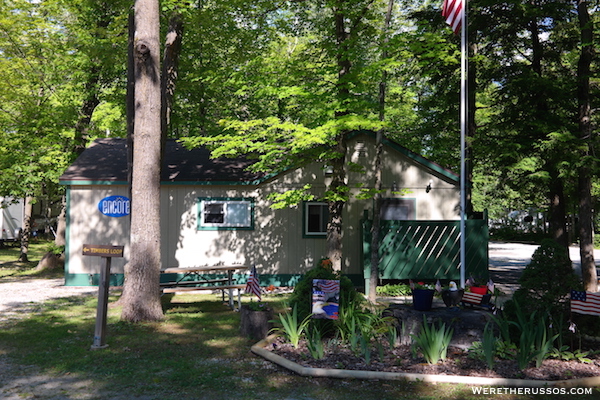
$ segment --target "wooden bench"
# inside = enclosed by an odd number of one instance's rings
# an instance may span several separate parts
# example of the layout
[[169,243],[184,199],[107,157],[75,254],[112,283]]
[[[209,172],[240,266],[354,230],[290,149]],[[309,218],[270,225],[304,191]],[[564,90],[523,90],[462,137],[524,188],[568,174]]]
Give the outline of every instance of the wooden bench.
[[228,291],[228,296],[229,306],[233,309],[234,307],[233,290],[238,289],[237,297],[238,305],[238,309],[242,308],[241,307],[241,290],[247,286],[244,284],[235,284],[231,285],[215,285],[205,286],[183,287],[167,287],[162,289],[163,293],[172,293],[195,292],[210,290],[212,291],[216,290],[220,290],[222,294],[223,301],[225,301],[225,292]]

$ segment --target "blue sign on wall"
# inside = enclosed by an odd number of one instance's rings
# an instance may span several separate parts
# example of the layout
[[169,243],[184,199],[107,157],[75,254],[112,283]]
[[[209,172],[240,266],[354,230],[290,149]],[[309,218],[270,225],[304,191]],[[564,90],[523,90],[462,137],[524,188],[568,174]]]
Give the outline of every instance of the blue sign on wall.
[[101,213],[107,216],[112,217],[121,217],[126,216],[130,214],[130,201],[127,197],[123,196],[109,196],[101,200],[98,204],[98,208]]

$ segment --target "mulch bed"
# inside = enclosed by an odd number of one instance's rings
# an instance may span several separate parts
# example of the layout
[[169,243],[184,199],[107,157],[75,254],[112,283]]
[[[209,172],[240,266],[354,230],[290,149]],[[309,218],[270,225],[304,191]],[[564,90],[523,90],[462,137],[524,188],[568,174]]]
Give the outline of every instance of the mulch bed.
[[493,370],[489,369],[484,361],[478,360],[468,356],[468,351],[457,348],[449,348],[447,360],[434,365],[427,364],[420,355],[414,356],[410,346],[406,345],[396,347],[392,350],[387,346],[383,346],[383,358],[380,357],[379,350],[373,349],[371,357],[371,362],[367,364],[364,359],[354,354],[349,348],[337,345],[327,346],[324,358],[319,360],[312,359],[305,342],[301,342],[298,348],[293,348],[290,343],[285,343],[282,338],[278,338],[265,348],[286,359],[294,362],[304,367],[355,370],[444,375],[456,375],[480,377],[541,380],[562,380],[600,376],[600,355],[590,355],[591,363],[585,363],[573,360],[567,361],[552,359],[546,359],[540,368],[533,366],[520,371],[515,360],[496,360]]

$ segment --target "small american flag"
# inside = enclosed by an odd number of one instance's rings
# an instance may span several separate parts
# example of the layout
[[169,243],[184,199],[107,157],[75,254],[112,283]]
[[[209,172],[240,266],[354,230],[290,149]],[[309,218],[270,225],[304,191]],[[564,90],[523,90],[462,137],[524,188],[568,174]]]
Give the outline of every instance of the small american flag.
[[575,313],[583,314],[600,316],[600,293],[597,293],[571,290],[571,311]]
[[259,278],[255,266],[253,266],[250,272],[250,276],[249,276],[245,290],[246,293],[250,293],[255,295],[257,296],[259,301],[261,300],[261,291],[259,283]]
[[484,295],[465,291],[462,298],[462,301],[468,303],[477,305],[481,304]]

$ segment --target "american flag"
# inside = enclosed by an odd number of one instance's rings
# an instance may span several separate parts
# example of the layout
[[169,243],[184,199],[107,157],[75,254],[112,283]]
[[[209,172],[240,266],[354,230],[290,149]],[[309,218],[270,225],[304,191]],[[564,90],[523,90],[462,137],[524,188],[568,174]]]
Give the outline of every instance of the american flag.
[[442,7],[442,15],[445,19],[446,23],[450,25],[456,35],[459,33],[461,29],[463,9],[463,0],[444,0]]
[[597,293],[571,290],[571,311],[575,313],[583,314],[600,316],[600,293]]
[[313,279],[313,284],[317,287],[324,293],[336,293],[340,291],[340,281],[338,280],[327,280],[315,279],[314,281]]
[[250,272],[250,275],[247,281],[247,284],[245,290],[246,293],[251,293],[257,296],[259,301],[261,300],[261,291],[259,283],[259,278],[255,266],[253,266]]
[[465,291],[462,298],[462,301],[468,303],[477,305],[481,304],[484,295]]

